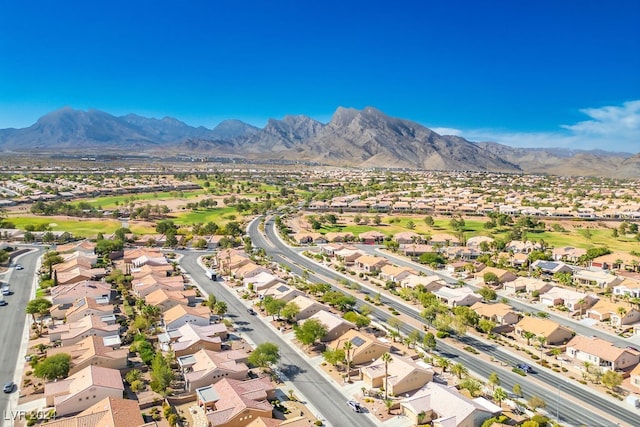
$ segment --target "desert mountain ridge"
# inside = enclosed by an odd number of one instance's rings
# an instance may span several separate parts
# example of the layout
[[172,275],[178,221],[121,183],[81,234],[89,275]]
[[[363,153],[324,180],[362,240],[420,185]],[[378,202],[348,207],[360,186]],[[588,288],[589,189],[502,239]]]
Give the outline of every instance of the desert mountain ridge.
[[228,157],[241,159],[301,161],[340,166],[424,169],[429,170],[462,170],[495,171],[518,173],[547,173],[557,175],[588,175],[623,178],[640,177],[640,155],[592,151],[534,148],[515,148],[493,142],[472,142],[457,136],[439,134],[415,122],[389,116],[371,106],[361,110],[339,107],[327,124],[303,115],[289,115],[280,120],[270,119],[262,129],[238,120],[225,120],[212,129],[191,126],[174,118],[168,117],[158,119],[129,114],[119,117],[97,110],[82,111],[66,107],[42,116],[35,124],[24,129],[0,129],[0,152],[12,153],[38,152],[42,154],[123,154],[135,152],[143,155],[166,157],[179,154],[206,157]]

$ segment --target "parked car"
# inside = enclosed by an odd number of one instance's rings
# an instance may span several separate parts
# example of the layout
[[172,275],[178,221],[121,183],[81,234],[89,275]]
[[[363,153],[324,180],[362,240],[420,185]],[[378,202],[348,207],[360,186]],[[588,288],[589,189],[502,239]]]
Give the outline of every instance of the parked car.
[[4,384],[3,391],[5,393],[10,393],[14,391],[15,386],[14,382],[8,382]]
[[6,306],[7,304],[7,302],[3,299],[1,299],[0,302],[0,306]]
[[256,311],[254,309],[250,308],[246,311],[251,315],[257,315]]
[[359,413],[363,412],[363,409],[361,405],[357,402],[353,400],[348,400],[350,401],[347,401],[348,406],[352,408],[355,412]]
[[10,287],[7,285],[2,285],[1,290],[2,295],[10,295],[11,293]]
[[533,371],[532,367],[527,364],[523,363],[522,363],[515,366],[519,369],[525,372],[526,373],[532,373]]

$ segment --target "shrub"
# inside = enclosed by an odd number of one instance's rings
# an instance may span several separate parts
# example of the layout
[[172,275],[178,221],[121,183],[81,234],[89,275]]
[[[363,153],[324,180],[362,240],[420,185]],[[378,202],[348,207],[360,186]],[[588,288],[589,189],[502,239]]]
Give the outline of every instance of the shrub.
[[522,376],[526,376],[526,374],[522,369],[515,367],[511,371],[517,374]]
[[439,338],[446,338],[450,336],[449,332],[445,331],[437,331],[436,336]]
[[316,420],[314,424],[317,426],[322,426],[323,424],[324,423],[320,420]]

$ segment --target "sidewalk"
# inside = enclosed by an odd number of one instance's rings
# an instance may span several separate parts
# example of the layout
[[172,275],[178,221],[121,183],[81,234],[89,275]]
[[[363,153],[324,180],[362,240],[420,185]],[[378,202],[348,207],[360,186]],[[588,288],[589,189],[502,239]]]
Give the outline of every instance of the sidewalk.
[[[361,390],[362,384],[356,382],[350,383],[339,384],[324,371],[321,366],[324,361],[323,356],[318,356],[311,358],[297,345],[293,341],[295,337],[293,332],[283,334],[264,316],[259,313],[256,317],[284,340],[288,342],[289,348],[296,352],[301,356],[337,390],[345,397],[345,402],[361,394]],[[283,373],[275,370],[283,383],[279,388],[286,390],[292,389],[298,398],[306,402],[305,405],[316,417],[324,422],[327,426],[331,427],[322,415],[306,397],[299,391],[294,382],[288,379]],[[408,427],[413,424],[406,417],[396,416],[383,422],[377,419],[374,414],[363,414],[377,425],[387,427]],[[255,349],[256,345],[248,336],[239,333],[237,334]],[[238,298],[247,308],[252,307],[252,301]],[[193,281],[200,290],[203,295],[207,295],[197,282]],[[198,263],[203,269],[204,267],[198,258]]]

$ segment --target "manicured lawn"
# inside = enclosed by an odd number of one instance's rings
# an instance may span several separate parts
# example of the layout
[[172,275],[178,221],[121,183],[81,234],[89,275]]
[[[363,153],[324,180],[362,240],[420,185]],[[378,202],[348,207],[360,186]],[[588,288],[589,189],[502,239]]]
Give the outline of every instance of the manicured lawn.
[[[171,200],[175,200],[178,195],[176,191],[169,191],[165,192],[147,193],[142,193],[126,195],[101,197],[92,199],[82,199],[74,201],[82,201],[89,203],[91,206],[96,207],[100,206],[103,209],[113,209],[127,204],[131,201],[151,201],[158,202]],[[180,199],[186,199],[193,198],[205,193],[205,190],[198,190],[186,191],[182,193]]]
[[[24,230],[27,225],[39,226],[42,225],[49,225],[52,231],[66,231],[77,237],[89,237],[94,236],[98,233],[109,234],[121,227],[121,222],[113,219],[74,219],[55,217],[14,217],[12,216],[8,219],[18,228]],[[131,227],[131,231],[137,234],[153,233],[154,229],[150,227],[140,227],[135,225]]]
[[[216,223],[217,225],[221,226],[231,221],[242,221],[242,215],[238,213],[236,207],[225,207],[223,208],[218,208],[204,209],[176,214],[174,221],[177,224],[185,224],[206,223],[211,221]],[[230,218],[235,215],[235,219]]]

